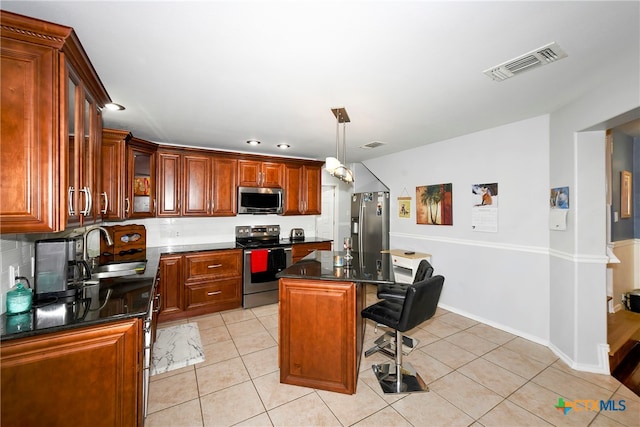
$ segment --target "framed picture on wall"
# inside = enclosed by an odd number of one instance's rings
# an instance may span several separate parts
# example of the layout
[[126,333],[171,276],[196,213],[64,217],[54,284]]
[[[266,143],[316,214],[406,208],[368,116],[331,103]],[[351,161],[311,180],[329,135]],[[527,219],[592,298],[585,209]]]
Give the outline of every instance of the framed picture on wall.
[[630,218],[632,214],[632,207],[633,203],[632,196],[632,173],[629,171],[621,171],[621,189],[620,193],[621,201],[621,218]]

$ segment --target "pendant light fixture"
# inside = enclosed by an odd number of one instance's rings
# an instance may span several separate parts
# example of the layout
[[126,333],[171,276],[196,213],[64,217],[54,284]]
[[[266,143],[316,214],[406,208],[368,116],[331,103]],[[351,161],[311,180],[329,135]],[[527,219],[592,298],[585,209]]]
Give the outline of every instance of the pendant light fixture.
[[[354,181],[352,172],[350,170],[346,165],[346,123],[351,122],[345,108],[342,107],[338,108],[332,108],[331,110],[336,118],[336,157],[327,157],[325,161],[325,169],[333,176],[345,182],[350,183]],[[339,154],[340,148],[340,125],[342,125],[343,135],[342,142],[343,158],[341,163]]]

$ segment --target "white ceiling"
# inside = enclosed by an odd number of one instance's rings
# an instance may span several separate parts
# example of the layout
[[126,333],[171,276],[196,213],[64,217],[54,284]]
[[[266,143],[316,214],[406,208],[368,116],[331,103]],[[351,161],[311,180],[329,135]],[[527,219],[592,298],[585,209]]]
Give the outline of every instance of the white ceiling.
[[[352,121],[347,126],[347,161],[359,161],[555,111],[628,66],[636,67],[640,79],[640,2],[582,1],[555,2],[425,1],[210,1],[188,2],[152,1],[133,2],[99,1],[2,1],[0,8],[73,27],[113,101],[125,105],[125,112],[104,111],[104,126],[129,130],[137,137],[157,142],[320,159],[335,154],[336,132],[332,107],[345,107]],[[492,81],[482,71],[555,41],[569,57],[502,82]],[[362,150],[359,146],[375,141],[385,142],[380,148]],[[263,142],[255,149],[244,142],[253,137]],[[286,153],[274,147],[283,141],[292,146]]]

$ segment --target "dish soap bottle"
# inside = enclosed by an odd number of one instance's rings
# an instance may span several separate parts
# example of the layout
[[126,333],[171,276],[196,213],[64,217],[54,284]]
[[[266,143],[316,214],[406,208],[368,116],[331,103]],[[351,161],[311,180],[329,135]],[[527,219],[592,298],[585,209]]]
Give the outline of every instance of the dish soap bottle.
[[8,315],[24,313],[30,311],[32,306],[32,290],[24,288],[23,284],[19,282],[14,290],[8,292],[6,299],[6,310]]

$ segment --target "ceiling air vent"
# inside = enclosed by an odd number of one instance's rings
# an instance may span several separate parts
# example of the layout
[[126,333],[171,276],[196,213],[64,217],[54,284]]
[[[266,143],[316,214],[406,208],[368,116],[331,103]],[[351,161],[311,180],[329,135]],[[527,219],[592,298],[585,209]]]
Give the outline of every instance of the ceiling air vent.
[[567,56],[567,54],[554,42],[526,54],[485,70],[484,73],[496,81],[502,81],[522,72],[536,68],[554,62]]
[[386,143],[378,141],[374,141],[360,146],[359,148],[366,149],[371,149],[376,148],[385,144]]

